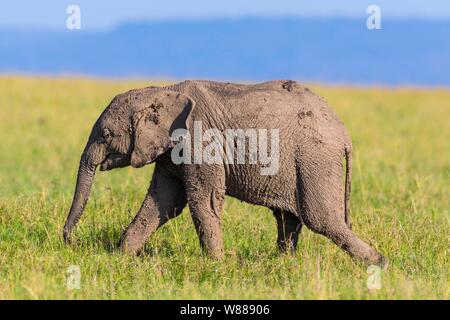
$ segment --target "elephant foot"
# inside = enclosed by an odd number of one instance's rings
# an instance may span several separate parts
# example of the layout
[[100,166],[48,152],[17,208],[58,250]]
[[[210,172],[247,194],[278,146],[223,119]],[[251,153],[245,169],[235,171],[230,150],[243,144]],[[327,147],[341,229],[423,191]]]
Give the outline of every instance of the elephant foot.
[[382,255],[378,253],[377,252],[377,257],[372,261],[367,262],[366,264],[369,265],[375,265],[379,267],[383,270],[387,270],[389,263],[387,259]]
[[[205,233],[201,232],[200,235],[200,246],[204,254],[215,260],[222,260],[224,257],[224,247],[222,238],[219,236],[217,236],[213,233]],[[217,233],[220,233],[220,229],[218,229]]]
[[295,254],[296,250],[296,248],[293,244],[284,242],[281,242],[277,243],[278,250],[280,254],[284,254],[288,255],[291,254]]
[[70,245],[72,242],[72,237],[71,230],[69,230],[65,228],[63,231],[63,238],[66,245]]
[[220,249],[215,249],[217,250],[206,250],[205,252],[211,259],[215,260],[220,261],[224,259],[224,250]]
[[141,241],[136,237],[134,237],[125,233],[121,238],[119,243],[119,247],[124,254],[133,255],[138,255],[141,250],[143,245]]
[[351,254],[354,259],[362,261],[366,266],[376,266],[382,269],[382,270],[386,270],[388,266],[388,260],[381,254],[375,250],[371,248],[369,249],[371,250],[366,251],[364,255],[360,255],[360,256]]

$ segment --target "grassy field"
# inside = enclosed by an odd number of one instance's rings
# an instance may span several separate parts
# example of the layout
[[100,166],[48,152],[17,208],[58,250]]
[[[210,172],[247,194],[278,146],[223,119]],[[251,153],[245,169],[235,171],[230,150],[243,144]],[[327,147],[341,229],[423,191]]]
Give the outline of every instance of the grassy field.
[[[275,244],[276,230],[275,220],[268,209],[249,205],[228,197],[223,216],[226,257],[223,262],[213,261],[201,255],[193,224],[188,212],[164,226],[148,242],[143,254],[138,257],[123,256],[116,247],[121,233],[135,215],[147,189],[153,168],[149,166],[138,170],[128,168],[97,174],[90,201],[75,233],[76,242],[70,247],[62,242],[62,228],[71,202],[79,158],[92,125],[100,113],[115,94],[136,87],[147,86],[148,82],[100,81],[81,79],[0,77],[0,299],[164,299],[168,298],[221,299],[423,299],[449,299],[448,251],[450,247],[449,233],[450,131],[450,90],[393,89],[310,86],[327,99],[344,121],[354,141],[354,173],[351,203],[351,218],[354,230],[386,255],[390,261],[389,269],[381,274],[381,290],[367,290],[366,283],[368,274],[365,267],[354,262],[328,240],[304,229],[300,238],[298,254],[289,256],[278,255]],[[71,265],[78,265],[81,271],[81,289],[69,290],[66,285],[66,270]]]

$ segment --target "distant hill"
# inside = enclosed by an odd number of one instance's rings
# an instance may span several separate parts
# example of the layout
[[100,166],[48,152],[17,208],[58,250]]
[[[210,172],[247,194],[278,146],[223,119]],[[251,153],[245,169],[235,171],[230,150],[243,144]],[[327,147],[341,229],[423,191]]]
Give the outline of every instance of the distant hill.
[[0,72],[14,72],[56,74],[84,74],[100,76],[135,76],[179,78],[202,78],[248,80],[262,80],[285,78],[336,83],[383,84],[450,85],[450,21],[433,22],[429,21],[394,21],[382,20],[382,30],[367,30],[365,20],[296,19],[292,18],[268,19],[248,19],[237,20],[184,21],[147,22],[126,24],[108,32],[63,31],[63,32],[0,30]]

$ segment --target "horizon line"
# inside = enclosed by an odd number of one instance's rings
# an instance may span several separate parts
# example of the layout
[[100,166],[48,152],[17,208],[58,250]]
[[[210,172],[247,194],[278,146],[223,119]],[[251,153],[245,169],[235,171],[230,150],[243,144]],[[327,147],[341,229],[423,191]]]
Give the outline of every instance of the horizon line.
[[[209,16],[187,17],[181,17],[177,16],[158,18],[126,19],[117,22],[107,26],[98,26],[94,27],[90,25],[83,27],[78,32],[85,30],[89,32],[110,32],[119,29],[124,26],[133,25],[181,23],[200,23],[223,22],[262,21],[314,21],[335,22],[339,21],[356,22],[366,21],[368,15],[355,16],[357,15],[304,15],[294,14],[292,15],[253,15],[231,16]],[[382,21],[390,23],[405,23],[409,22],[430,23],[450,23],[450,17],[441,17],[419,16],[413,15],[409,16],[401,15],[382,16]],[[56,25],[29,25],[25,26],[13,25],[0,25],[0,31],[43,32],[50,32],[67,31],[64,19],[60,26]]]

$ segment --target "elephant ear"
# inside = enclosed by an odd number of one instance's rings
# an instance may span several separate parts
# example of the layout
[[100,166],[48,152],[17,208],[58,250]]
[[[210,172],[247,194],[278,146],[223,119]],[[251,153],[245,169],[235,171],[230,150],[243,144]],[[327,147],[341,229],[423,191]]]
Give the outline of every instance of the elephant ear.
[[188,129],[189,118],[195,106],[195,102],[189,97],[180,93],[171,91],[160,91],[153,95],[151,101],[148,102],[148,106],[141,110],[133,114],[132,119],[134,135],[134,148],[131,157],[131,167],[139,168],[154,161],[160,155],[164,153],[176,144],[171,139],[171,135],[174,130],[181,129]]

